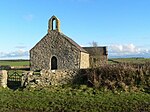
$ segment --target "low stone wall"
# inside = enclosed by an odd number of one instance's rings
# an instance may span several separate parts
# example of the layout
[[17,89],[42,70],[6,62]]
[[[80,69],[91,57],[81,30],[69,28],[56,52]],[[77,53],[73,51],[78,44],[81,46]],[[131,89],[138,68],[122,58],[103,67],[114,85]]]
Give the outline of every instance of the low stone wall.
[[2,87],[6,88],[7,86],[7,71],[5,70],[0,70],[0,87]]
[[32,71],[31,71],[27,73],[25,73],[25,74],[22,80],[23,80],[22,82],[22,86],[27,87],[36,87],[40,86],[42,87],[52,85],[61,85],[65,84],[72,83],[75,77],[78,75],[79,71],[80,70],[42,70],[39,75],[34,75]]

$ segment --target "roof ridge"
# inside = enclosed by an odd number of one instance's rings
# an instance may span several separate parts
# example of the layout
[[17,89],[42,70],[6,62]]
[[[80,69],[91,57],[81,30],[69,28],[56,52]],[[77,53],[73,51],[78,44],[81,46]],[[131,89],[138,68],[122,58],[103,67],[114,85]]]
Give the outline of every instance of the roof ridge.
[[75,46],[82,52],[88,53],[85,49],[78,44],[73,40],[61,32],[59,32],[61,36],[62,34],[63,38],[64,36],[65,38],[66,39],[72,44]]

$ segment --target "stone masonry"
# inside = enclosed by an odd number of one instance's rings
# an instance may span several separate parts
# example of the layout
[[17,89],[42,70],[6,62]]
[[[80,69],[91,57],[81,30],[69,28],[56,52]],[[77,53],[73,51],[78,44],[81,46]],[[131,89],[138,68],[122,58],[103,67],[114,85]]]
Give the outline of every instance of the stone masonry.
[[2,87],[6,88],[7,86],[7,71],[5,70],[0,70],[0,87]]
[[[33,47],[30,51],[30,68],[32,71],[43,70],[41,69],[50,70],[58,70],[71,69],[84,69],[92,67],[98,67],[102,64],[106,64],[108,59],[107,58],[108,53],[107,52],[107,47],[97,47],[96,53],[95,51],[95,47],[85,47],[83,48],[80,46],[70,38],[62,33],[61,31],[60,33],[60,23],[59,19],[54,16],[52,16],[49,21],[48,28],[48,33]],[[55,21],[55,25],[54,27],[54,23]]]
[[72,82],[77,75],[78,75],[79,69],[77,70],[78,69],[74,70],[70,70],[66,69],[67,70],[41,70],[39,75],[34,75],[33,72],[24,73],[26,74],[23,77],[22,82],[23,82],[22,86],[29,88],[27,87],[34,87],[32,88],[39,87],[43,87],[53,85],[61,85],[70,83],[74,83]]
[[92,68],[99,67],[100,66],[108,63],[108,54],[107,47],[106,46],[102,47],[97,47],[99,46],[95,47],[82,47],[90,54],[89,57],[90,62],[89,60],[90,66]]
[[[54,31],[52,31],[44,37],[32,50],[31,48],[30,54],[31,70],[36,70],[36,69],[40,70],[45,69],[51,69],[51,60],[53,56],[57,58],[57,68],[60,69],[75,69],[80,68],[80,64],[82,60],[81,59],[81,51],[69,42],[65,39],[67,38],[63,38],[63,36],[60,32]],[[89,65],[88,61],[86,61],[87,65],[85,64],[84,63],[84,67],[89,67]],[[86,57],[87,60],[90,57]],[[82,57],[83,59],[85,58],[83,57]],[[88,55],[86,52],[85,53]]]
[[[81,47],[75,42],[73,40],[62,33],[60,31],[59,27],[60,23],[58,19],[54,16],[50,19],[49,24],[50,24],[49,27],[48,33],[30,50],[30,58],[31,70],[38,70],[47,69],[45,70],[52,69],[73,69],[88,68],[89,66],[89,55],[86,50],[85,50]],[[54,27],[52,23],[53,21],[51,20],[56,20],[56,29],[50,27]],[[83,54],[85,55],[80,55]],[[59,23],[59,25],[57,24]],[[82,62],[83,61],[85,62]]]

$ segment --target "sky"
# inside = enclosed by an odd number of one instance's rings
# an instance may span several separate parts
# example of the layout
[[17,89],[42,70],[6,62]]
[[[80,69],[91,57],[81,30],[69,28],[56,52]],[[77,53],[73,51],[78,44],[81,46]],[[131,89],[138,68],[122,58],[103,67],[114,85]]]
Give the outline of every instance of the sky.
[[47,34],[48,26],[48,20],[54,15],[60,19],[61,25],[60,23],[61,32],[68,36],[82,46],[91,46],[91,42],[97,42],[98,46],[108,46],[108,54],[109,58],[118,57],[143,57],[150,58],[150,0],[1,0],[0,3],[0,59],[29,59],[29,50],[39,41]]

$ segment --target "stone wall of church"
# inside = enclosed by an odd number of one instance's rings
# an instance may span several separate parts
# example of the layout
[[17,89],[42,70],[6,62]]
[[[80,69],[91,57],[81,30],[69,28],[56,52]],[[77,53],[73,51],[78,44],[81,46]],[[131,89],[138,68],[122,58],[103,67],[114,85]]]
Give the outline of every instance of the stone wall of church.
[[44,38],[42,38],[40,42],[36,44],[36,46],[31,49],[30,52],[30,64],[31,70],[36,71],[34,70],[51,69],[51,59],[53,56],[57,58],[57,68],[60,69],[76,69],[80,67],[80,51],[63,37],[59,32],[52,30],[54,31],[50,31]]
[[99,66],[109,63],[108,62],[108,54],[107,47],[83,47],[89,54],[89,58],[90,68],[100,67]]
[[80,65],[80,69],[90,68],[89,67],[89,54],[82,52],[81,51],[81,56]]
[[90,56],[90,67],[93,68],[99,67],[108,63],[108,61],[107,56]]

